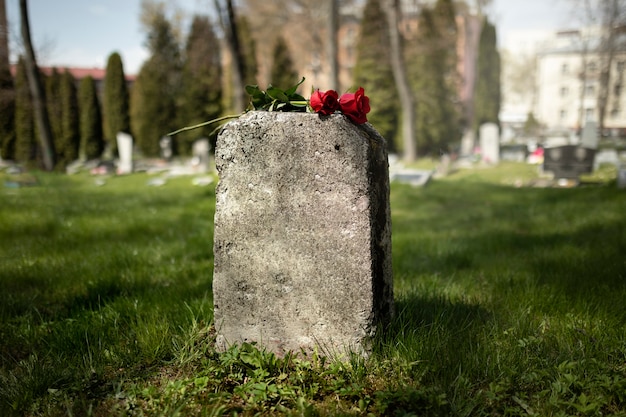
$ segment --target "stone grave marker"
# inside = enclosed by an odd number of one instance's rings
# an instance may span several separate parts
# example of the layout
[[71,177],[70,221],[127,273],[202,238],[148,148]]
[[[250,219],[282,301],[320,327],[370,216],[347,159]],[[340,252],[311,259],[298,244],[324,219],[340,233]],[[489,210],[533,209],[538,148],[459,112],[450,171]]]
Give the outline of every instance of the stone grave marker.
[[119,161],[117,169],[117,174],[125,174],[132,173],[133,169],[133,162],[132,158],[133,150],[133,140],[131,135],[127,133],[123,132],[118,132],[116,137],[117,141],[119,157]]
[[289,351],[341,356],[349,351],[367,355],[378,325],[388,322],[393,313],[393,301],[388,161],[385,140],[368,124],[357,126],[340,114],[324,117],[309,113],[250,112],[226,125],[218,137],[215,160],[219,178],[216,194],[214,242],[214,315],[217,349],[224,350],[233,343],[253,342],[281,356]]
[[598,126],[596,122],[592,121],[587,121],[583,129],[581,136],[581,140],[580,145],[585,148],[592,149],[597,149],[598,145]]
[[565,145],[560,147],[545,148],[544,153],[544,160],[543,167],[544,171],[548,171],[553,173],[556,179],[570,179],[577,180],[581,174],[592,172],[595,153],[595,149],[590,149],[575,145]]
[[472,155],[474,150],[475,139],[475,135],[472,129],[467,129],[463,135],[461,142],[460,156],[464,157]]
[[500,159],[499,154],[500,151],[499,146],[499,133],[497,124],[493,123],[486,123],[480,126],[479,134],[480,140],[480,146],[482,154],[482,161],[492,164],[498,164]]
[[159,140],[160,154],[161,158],[167,161],[168,161],[172,158],[173,154],[172,145],[172,138],[169,136],[164,136]]
[[211,147],[208,138],[202,138],[193,142],[192,147],[192,164],[197,172],[202,173],[208,172],[209,166],[209,154]]
[[626,189],[626,168],[620,168],[618,169],[617,180],[617,185],[619,189]]

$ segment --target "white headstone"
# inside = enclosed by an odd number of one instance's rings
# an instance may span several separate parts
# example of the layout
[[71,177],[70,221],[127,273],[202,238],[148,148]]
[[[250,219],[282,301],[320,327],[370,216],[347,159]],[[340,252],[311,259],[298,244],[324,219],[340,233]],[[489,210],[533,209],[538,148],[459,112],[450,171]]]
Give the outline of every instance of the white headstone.
[[583,129],[581,139],[581,146],[586,148],[593,149],[597,149],[598,145],[598,127],[596,122],[592,121],[587,121]]
[[473,154],[475,141],[475,137],[474,133],[471,129],[467,129],[464,134],[461,141],[461,156],[469,156]]
[[486,123],[480,126],[479,137],[480,135],[480,146],[482,154],[482,160],[488,163],[495,164],[499,163],[499,135],[498,126],[494,123]]
[[204,173],[208,171],[209,161],[209,152],[211,147],[208,138],[202,138],[195,141],[192,146],[192,152],[193,158],[192,162],[197,172]]
[[617,181],[617,185],[619,189],[626,189],[626,168],[622,169],[619,169],[618,172]]
[[165,160],[169,160],[171,159],[173,155],[172,146],[172,138],[169,136],[164,136],[159,140],[159,144],[161,153],[161,158]]
[[127,133],[123,132],[117,132],[117,141],[119,157],[119,162],[117,170],[117,174],[125,174],[132,173],[133,169],[132,153],[133,151],[133,140],[131,135]]

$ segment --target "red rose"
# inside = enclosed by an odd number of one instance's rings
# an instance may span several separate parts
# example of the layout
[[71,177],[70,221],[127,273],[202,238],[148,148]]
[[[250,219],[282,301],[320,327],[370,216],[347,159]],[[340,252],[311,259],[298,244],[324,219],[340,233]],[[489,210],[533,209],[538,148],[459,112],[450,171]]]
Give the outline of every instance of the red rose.
[[332,114],[339,109],[338,94],[335,90],[329,90],[325,92],[320,92],[319,89],[313,92],[310,98],[310,106],[314,111],[323,115],[328,115]]
[[361,86],[355,93],[344,93],[339,100],[341,112],[347,116],[351,121],[357,124],[362,124],[368,121],[367,120],[366,114],[370,111],[369,98],[364,95],[364,90]]

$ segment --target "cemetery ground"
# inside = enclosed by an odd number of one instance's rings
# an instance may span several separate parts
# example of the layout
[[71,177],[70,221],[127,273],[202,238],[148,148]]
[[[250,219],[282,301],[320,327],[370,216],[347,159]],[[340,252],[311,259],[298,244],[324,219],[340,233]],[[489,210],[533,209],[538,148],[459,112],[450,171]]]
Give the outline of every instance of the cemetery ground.
[[345,362],[296,355],[278,358],[245,344],[218,355],[213,348],[211,284],[214,185],[194,186],[190,177],[178,177],[157,188],[148,186],[148,174],[107,177],[104,186],[91,176],[36,173],[37,186],[0,189],[0,415],[56,416],[67,415],[221,415],[225,414],[482,416],[511,415],[564,416],[626,416],[626,194],[610,182],[571,188],[536,188],[515,186],[534,179],[536,167],[505,162],[497,168],[459,171],[420,188],[392,183],[393,258],[396,318],[375,340],[373,353],[367,360],[356,356]]

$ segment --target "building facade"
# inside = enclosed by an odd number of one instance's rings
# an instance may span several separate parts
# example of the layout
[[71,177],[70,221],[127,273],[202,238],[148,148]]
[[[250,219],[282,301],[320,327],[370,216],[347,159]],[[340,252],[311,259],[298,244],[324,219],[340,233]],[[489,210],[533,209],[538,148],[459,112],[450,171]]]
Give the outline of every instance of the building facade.
[[[606,99],[603,135],[620,136],[626,135],[626,93],[623,92],[624,72],[626,64],[626,48],[619,46],[615,49],[609,67],[606,53],[600,53],[598,32],[567,31],[559,33],[537,53],[536,84],[536,98],[533,110],[535,117],[549,130],[558,130],[578,133],[589,120],[599,124],[603,86],[606,92]],[[608,69],[608,84],[602,86],[602,73]]]

